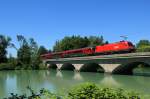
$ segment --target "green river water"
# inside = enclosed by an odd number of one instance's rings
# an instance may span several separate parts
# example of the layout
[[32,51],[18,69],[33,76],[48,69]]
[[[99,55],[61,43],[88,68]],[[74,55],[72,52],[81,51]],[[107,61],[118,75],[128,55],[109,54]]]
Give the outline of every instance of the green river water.
[[10,93],[17,93],[21,94],[26,93],[28,94],[29,92],[26,88],[27,86],[31,86],[35,91],[41,90],[39,89],[43,88],[56,92],[63,92],[75,85],[85,82],[93,82],[97,84],[102,87],[106,87],[121,88],[138,92],[145,94],[150,94],[150,76],[143,76],[117,75],[112,75],[100,73],[80,72],[66,71],[62,71],[50,70],[52,71],[46,70],[33,70],[35,71],[27,70],[19,70],[17,71],[0,71],[0,99],[4,97],[6,97],[10,95]]

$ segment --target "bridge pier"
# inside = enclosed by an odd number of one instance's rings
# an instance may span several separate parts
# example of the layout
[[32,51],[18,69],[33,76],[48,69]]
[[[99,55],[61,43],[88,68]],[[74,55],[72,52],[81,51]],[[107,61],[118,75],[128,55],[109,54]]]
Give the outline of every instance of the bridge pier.
[[48,61],[44,60],[42,62],[43,66],[47,66],[46,62]]
[[50,68],[50,64],[46,64],[46,67],[49,68]]
[[84,64],[71,64],[75,67],[75,71],[79,72],[81,68]]
[[63,64],[56,64],[58,70],[61,70],[61,68]]
[[112,73],[114,69],[121,65],[122,64],[99,64],[105,71],[105,73]]

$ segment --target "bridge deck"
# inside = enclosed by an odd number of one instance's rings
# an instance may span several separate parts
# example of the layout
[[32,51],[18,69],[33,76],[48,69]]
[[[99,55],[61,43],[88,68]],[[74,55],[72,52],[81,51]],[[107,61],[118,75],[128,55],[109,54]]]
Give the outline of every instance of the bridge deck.
[[47,59],[44,61],[63,61],[78,60],[87,60],[102,59],[108,59],[123,58],[128,58],[143,57],[150,57],[150,52],[141,52],[137,53],[133,53],[119,54],[104,55],[93,56],[79,57],[64,58],[51,59]]

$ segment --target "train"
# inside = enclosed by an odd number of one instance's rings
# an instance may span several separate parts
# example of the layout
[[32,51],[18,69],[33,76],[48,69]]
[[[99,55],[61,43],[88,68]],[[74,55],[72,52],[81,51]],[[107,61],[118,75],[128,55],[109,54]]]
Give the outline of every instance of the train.
[[132,42],[128,41],[120,41],[118,42],[107,44],[100,45],[91,47],[82,48],[78,49],[68,50],[60,52],[49,53],[41,55],[41,58],[44,59],[50,59],[61,58],[72,57],[87,56],[94,55],[92,56],[97,55],[104,55],[115,54],[128,53],[133,52],[135,51],[135,47]]

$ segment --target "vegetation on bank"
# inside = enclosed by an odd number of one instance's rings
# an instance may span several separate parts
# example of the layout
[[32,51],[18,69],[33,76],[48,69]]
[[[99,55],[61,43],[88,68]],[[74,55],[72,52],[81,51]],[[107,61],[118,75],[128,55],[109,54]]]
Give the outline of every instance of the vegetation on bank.
[[[17,35],[17,40],[19,44],[19,45],[18,49],[15,45],[16,44],[11,43],[11,38],[3,35],[0,35],[0,70],[5,70],[22,69],[41,69],[40,66],[42,67],[42,62],[40,58],[40,55],[48,52],[48,50],[43,46],[38,46],[38,45],[33,38],[26,39],[25,37],[21,35]],[[9,56],[10,57],[6,57],[7,55],[7,48],[9,47],[14,48],[17,52],[17,57],[12,57],[11,53]]]
[[70,89],[69,90],[68,92],[62,95],[53,93],[47,90],[43,89],[40,90],[39,93],[35,93],[32,89],[28,87],[29,91],[30,89],[31,94],[30,96],[24,95],[19,95],[21,96],[12,93],[10,97],[4,99],[145,99],[145,98],[141,96],[141,95],[134,92],[124,91],[126,90],[120,89],[105,88],[101,88],[96,85],[93,83],[83,83],[83,84],[76,86]]
[[[5,70],[22,69],[45,69],[45,68],[42,64],[42,62],[39,55],[50,52],[55,52],[67,50],[81,48],[93,46],[106,44],[109,42],[104,40],[103,36],[98,37],[98,36],[83,37],[79,36],[67,36],[62,39],[63,40],[56,41],[56,43],[54,45],[52,50],[49,50],[47,49],[43,46],[39,46],[36,41],[32,38],[30,38],[28,39],[21,35],[17,35],[16,37],[19,45],[19,47],[17,47],[11,42],[11,38],[7,36],[1,35],[0,36],[0,70]],[[136,45],[137,52],[150,52],[150,41],[148,40],[140,40]],[[8,58],[7,48],[9,47],[16,50],[17,52],[17,57],[14,57],[10,54]]]

